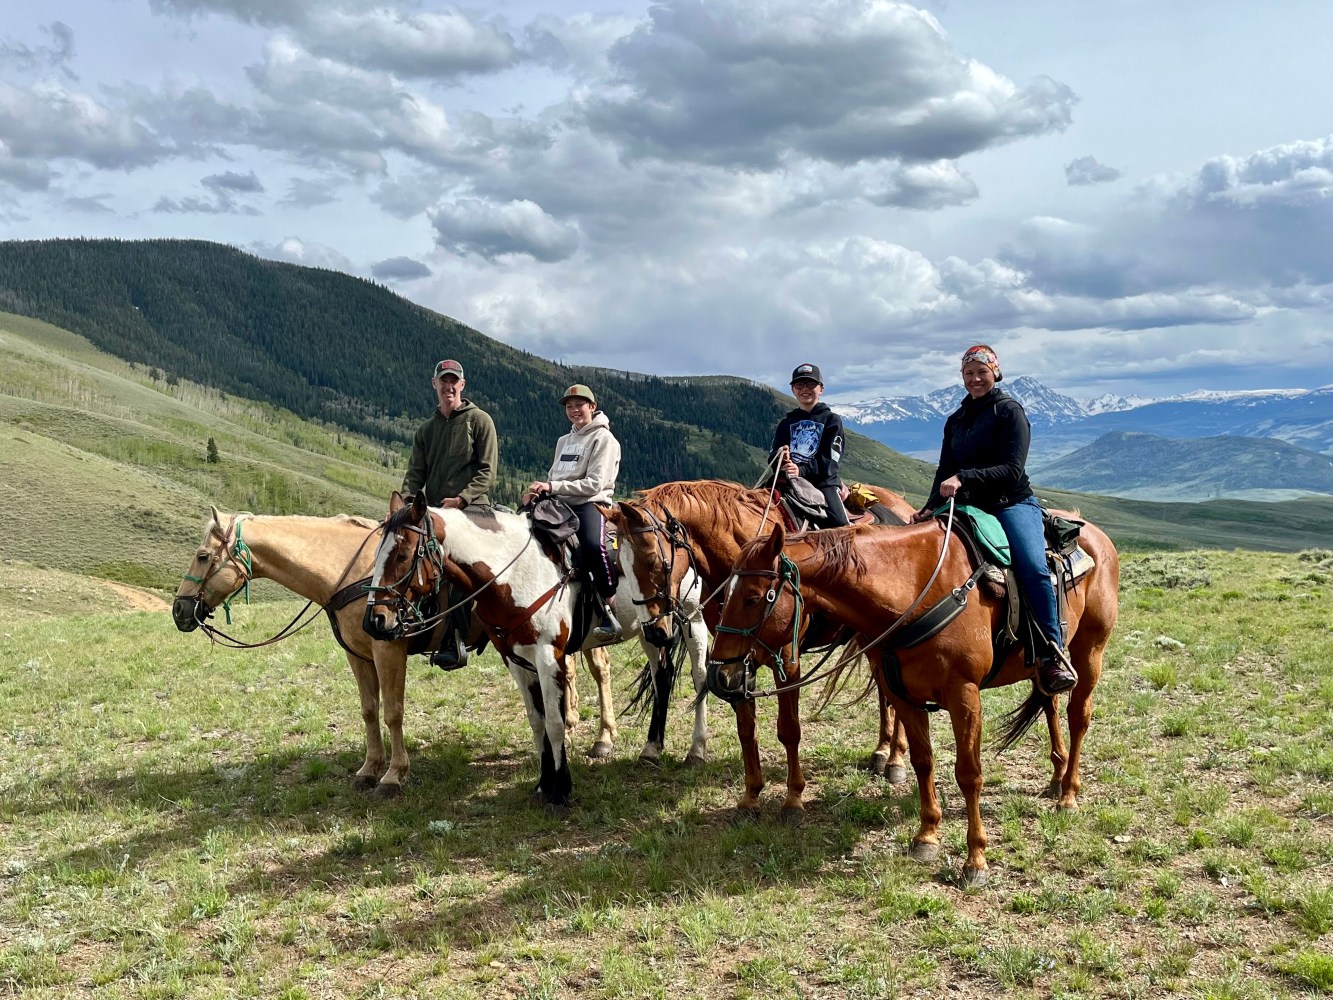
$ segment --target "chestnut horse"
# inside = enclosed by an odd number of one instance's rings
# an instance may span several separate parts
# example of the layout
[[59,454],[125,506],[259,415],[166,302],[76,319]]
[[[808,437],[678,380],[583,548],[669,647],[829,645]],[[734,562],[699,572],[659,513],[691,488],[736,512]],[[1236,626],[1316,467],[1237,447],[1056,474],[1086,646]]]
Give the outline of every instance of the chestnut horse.
[[[710,689],[728,701],[748,702],[757,658],[767,660],[787,685],[799,679],[798,653],[787,654],[806,609],[854,630],[866,647],[913,607],[929,608],[968,581],[973,569],[966,550],[935,521],[906,527],[868,526],[787,537],[782,529],[747,546],[735,564],[737,580],[728,595],[709,662]],[[890,698],[906,730],[920,797],[920,826],[912,841],[911,856],[924,862],[937,857],[941,812],[934,786],[933,753],[925,704],[932,703],[949,710],[957,747],[955,774],[966,803],[968,854],[961,873],[963,885],[981,885],[987,878],[986,837],[980,813],[982,720],[979,684],[992,672],[993,638],[1003,603],[971,587],[962,610],[942,631],[913,647],[876,651],[877,658],[893,655],[901,665],[902,696],[890,690]],[[1081,747],[1091,718],[1092,694],[1101,673],[1103,654],[1118,614],[1119,559],[1111,540],[1094,525],[1085,524],[1079,544],[1096,562],[1068,593],[1069,653],[1079,680],[1068,696],[1069,756],[1061,778],[1059,808],[1077,809]],[[1034,687],[1033,694],[1013,712],[1000,739],[1002,748],[1015,742],[1052,700]],[[754,809],[763,781],[754,739],[742,745],[747,787],[739,806]],[[991,683],[1005,685],[1032,679],[1033,671],[1018,648],[1008,654]],[[789,754],[789,808],[800,809],[804,779],[786,736]]]
[[[410,766],[401,731],[408,642],[375,642],[363,631],[364,585],[370,578],[378,523],[365,518],[345,515],[330,517],[256,515],[246,512],[227,516],[213,507],[202,540],[177,591],[172,616],[179,630],[187,633],[203,625],[207,633],[213,630],[207,623],[214,612],[253,579],[267,578],[328,611],[335,637],[344,649],[357,684],[365,730],[365,760],[352,781],[356,787],[386,798],[399,795]],[[599,742],[615,739],[615,712],[611,697],[609,659],[601,649],[585,659],[598,685],[602,724]],[[390,737],[391,752],[387,764],[380,723],[381,706]],[[577,719],[571,674],[571,724]],[[335,607],[329,604],[339,593],[349,595]]]
[[[720,480],[670,482],[639,492],[634,499],[604,510],[634,550],[634,559],[645,574],[674,575],[676,582],[691,569],[702,578],[706,596],[711,596],[703,610],[709,626],[715,626],[721,615],[721,599],[717,594],[743,547],[762,532],[766,534],[782,520],[778,508],[769,502],[770,492]],[[866,765],[895,784],[906,780],[905,758],[908,745],[901,726],[895,723],[882,685],[879,692],[880,726],[879,742]],[[648,600],[640,612],[649,638],[653,637],[652,624],[666,614],[672,588],[667,588]],[[806,648],[822,647],[841,641],[840,630],[826,621],[815,621],[805,639]],[[884,506],[906,523],[915,510],[901,495],[879,487],[870,487]],[[799,723],[799,689],[779,698],[779,718]],[[735,704],[738,734],[753,733],[755,724],[753,703]],[[674,574],[666,568],[676,554]],[[877,671],[872,671],[875,683],[881,682]]]

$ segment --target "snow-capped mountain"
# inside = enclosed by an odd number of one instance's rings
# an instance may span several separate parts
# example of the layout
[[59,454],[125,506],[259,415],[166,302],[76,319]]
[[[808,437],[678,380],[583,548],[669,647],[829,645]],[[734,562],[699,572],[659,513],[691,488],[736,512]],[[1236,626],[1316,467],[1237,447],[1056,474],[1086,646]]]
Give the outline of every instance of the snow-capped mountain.
[[[1200,390],[1158,399],[1106,395],[1086,402],[1052,390],[1031,377],[1021,376],[1000,386],[1023,402],[1034,431],[1029,467],[1047,464],[1111,431],[1138,432],[1174,439],[1199,438],[1226,435],[1276,438],[1323,454],[1333,454],[1333,385],[1311,390],[1289,389],[1229,391]],[[965,393],[957,386],[914,397],[884,397],[860,403],[832,404],[851,428],[903,452],[929,460],[937,458],[944,420],[958,405]]]

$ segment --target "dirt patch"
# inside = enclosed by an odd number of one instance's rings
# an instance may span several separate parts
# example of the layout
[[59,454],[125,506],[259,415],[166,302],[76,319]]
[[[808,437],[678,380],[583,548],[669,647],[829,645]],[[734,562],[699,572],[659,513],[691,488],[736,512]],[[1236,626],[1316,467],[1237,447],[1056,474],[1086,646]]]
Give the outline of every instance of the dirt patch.
[[104,586],[113,591],[123,599],[128,606],[125,610],[135,612],[162,612],[170,610],[170,604],[162,598],[150,592],[130,586],[110,581],[103,581]]

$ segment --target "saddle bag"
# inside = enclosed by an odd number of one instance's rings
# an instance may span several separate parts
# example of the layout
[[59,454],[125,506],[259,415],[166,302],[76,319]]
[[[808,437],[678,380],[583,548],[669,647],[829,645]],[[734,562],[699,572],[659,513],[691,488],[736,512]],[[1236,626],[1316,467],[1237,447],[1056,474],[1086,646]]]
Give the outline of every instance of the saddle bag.
[[1067,518],[1043,509],[1043,526],[1047,546],[1057,555],[1063,557],[1070,556],[1078,546],[1081,529],[1086,522],[1078,519]]
[[827,502],[822,492],[807,480],[801,477],[789,479],[783,493],[784,497],[793,513],[800,517],[822,523],[828,518]]
[[534,501],[528,513],[534,534],[547,539],[557,548],[567,542],[579,529],[578,515],[566,504],[555,496],[545,495]]

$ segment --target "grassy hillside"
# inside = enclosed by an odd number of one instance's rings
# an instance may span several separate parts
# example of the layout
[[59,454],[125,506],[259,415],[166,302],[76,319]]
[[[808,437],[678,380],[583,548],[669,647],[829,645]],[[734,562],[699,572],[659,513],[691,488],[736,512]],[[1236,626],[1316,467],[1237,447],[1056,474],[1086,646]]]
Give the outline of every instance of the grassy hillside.
[[[305,421],[272,406],[237,399],[178,380],[171,386],[100,352],[79,337],[34,320],[0,314],[0,552],[2,556],[139,583],[172,584],[191,547],[197,543],[209,505],[277,513],[359,513],[380,517],[401,477],[401,457],[368,439]],[[210,463],[206,459],[208,438],[215,440],[221,461]]]

